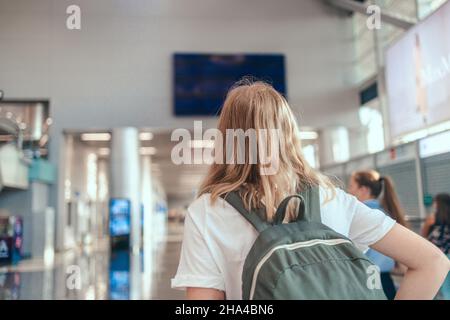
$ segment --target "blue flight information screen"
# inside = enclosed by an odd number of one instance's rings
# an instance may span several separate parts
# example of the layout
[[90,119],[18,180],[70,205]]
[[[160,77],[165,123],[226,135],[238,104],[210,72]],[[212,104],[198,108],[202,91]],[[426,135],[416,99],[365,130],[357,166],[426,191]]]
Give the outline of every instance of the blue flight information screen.
[[125,236],[130,234],[131,226],[130,227],[131,221],[130,222],[131,208],[131,204],[130,200],[126,199],[112,198],[109,203],[110,221],[109,225],[110,227],[110,236]]
[[218,115],[227,93],[234,83],[244,77],[249,77],[250,79],[263,80],[272,84],[274,88],[286,96],[285,67],[285,62],[284,55],[280,54],[213,54],[191,53],[176,53],[173,58],[174,72],[174,105],[175,115],[180,116],[214,116]]

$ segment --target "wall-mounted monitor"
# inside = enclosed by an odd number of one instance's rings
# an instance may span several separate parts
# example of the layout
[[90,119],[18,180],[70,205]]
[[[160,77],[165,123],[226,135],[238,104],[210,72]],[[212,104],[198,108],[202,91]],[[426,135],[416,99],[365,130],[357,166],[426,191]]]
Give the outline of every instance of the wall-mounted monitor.
[[409,30],[395,43],[386,50],[386,83],[389,106],[391,134],[393,138],[397,138],[420,129],[424,129],[439,123],[450,120],[450,1],[432,15]]
[[109,207],[110,217],[109,221],[110,231],[110,237],[126,236],[130,236],[131,224],[131,218],[130,220],[131,212],[131,203],[129,199],[112,198],[109,203]]
[[176,116],[213,116],[218,114],[223,103],[227,92],[234,83],[244,77],[265,81],[271,84],[282,94],[286,95],[285,66],[285,60],[284,55],[278,54],[207,54],[185,53],[176,53],[173,58],[174,82],[174,111]]

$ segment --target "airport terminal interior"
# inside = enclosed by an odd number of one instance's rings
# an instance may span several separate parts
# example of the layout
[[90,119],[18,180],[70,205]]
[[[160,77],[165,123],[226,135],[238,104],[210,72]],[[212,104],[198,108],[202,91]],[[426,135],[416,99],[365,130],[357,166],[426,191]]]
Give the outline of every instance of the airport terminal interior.
[[[185,299],[185,291],[171,289],[171,280],[177,271],[182,243],[185,217],[208,171],[209,164],[201,157],[215,146],[207,136],[208,129],[217,127],[220,110],[229,87],[244,77],[266,81],[285,96],[299,124],[304,155],[309,165],[328,176],[340,187],[347,191],[353,172],[372,169],[392,178],[409,226],[415,232],[425,237],[424,226],[434,209],[436,195],[450,193],[450,0],[228,0],[0,0],[0,300],[52,299],[100,300]],[[391,274],[397,288],[402,280],[402,274],[393,270]],[[439,294],[435,299],[450,299],[448,291]]]

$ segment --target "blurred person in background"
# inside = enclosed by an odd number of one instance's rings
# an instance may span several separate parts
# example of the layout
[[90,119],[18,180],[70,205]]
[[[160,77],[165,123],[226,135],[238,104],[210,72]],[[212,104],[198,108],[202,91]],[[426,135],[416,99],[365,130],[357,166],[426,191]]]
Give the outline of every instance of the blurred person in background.
[[[399,224],[406,227],[407,225],[405,218],[404,212],[401,206],[391,178],[387,176],[381,176],[377,171],[371,170],[363,171],[354,172],[351,176],[349,184],[348,192],[356,197],[360,201],[372,209],[377,209],[382,211],[393,219]],[[393,300],[396,294],[396,289],[391,274],[394,269],[403,272],[404,267],[397,263],[391,258],[384,255],[370,248],[366,253],[370,260],[380,268],[382,285],[385,293],[388,299]]]
[[182,208],[181,206],[179,207],[173,208],[169,210],[168,215],[168,217],[169,221],[180,222],[182,223],[184,220],[186,214],[187,208],[187,206],[183,206]]
[[[439,248],[450,258],[449,248],[450,246],[450,194],[443,193],[438,195],[434,198],[433,205],[433,213],[428,216],[422,229],[422,235]],[[440,291],[441,294],[444,299],[449,300],[450,298],[450,276],[447,276],[446,280],[443,285]]]

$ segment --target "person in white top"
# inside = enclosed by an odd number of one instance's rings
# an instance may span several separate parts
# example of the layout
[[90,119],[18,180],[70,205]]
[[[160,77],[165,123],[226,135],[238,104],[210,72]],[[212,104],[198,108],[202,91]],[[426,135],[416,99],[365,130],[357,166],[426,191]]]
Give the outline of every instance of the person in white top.
[[[449,270],[450,262],[442,252],[429,242],[398,224],[380,210],[371,209],[332,184],[328,178],[310,168],[303,156],[296,121],[284,97],[269,85],[261,82],[244,82],[236,85],[228,94],[220,115],[218,131],[225,139],[216,139],[215,150],[215,159],[200,189],[200,195],[189,207],[185,220],[184,235],[178,271],[172,281],[172,288],[187,290],[187,299],[242,299],[242,275],[245,259],[258,235],[256,230],[230,205],[220,197],[238,189],[248,208],[265,208],[266,218],[270,222],[278,204],[286,197],[310,186],[320,186],[321,215],[322,223],[349,238],[364,252],[370,247],[405,264],[408,268],[397,295],[396,299],[432,299],[438,291]],[[257,134],[255,140],[236,140],[228,141],[230,129],[243,132],[279,129],[279,135]],[[250,151],[245,154],[245,161],[239,162],[239,154],[244,147]],[[217,154],[226,149],[226,161],[221,161]],[[288,219],[293,219],[297,208],[291,206]],[[254,149],[259,153],[253,159],[251,153]],[[268,149],[271,157],[265,158]],[[256,147],[251,147],[253,141]]]

